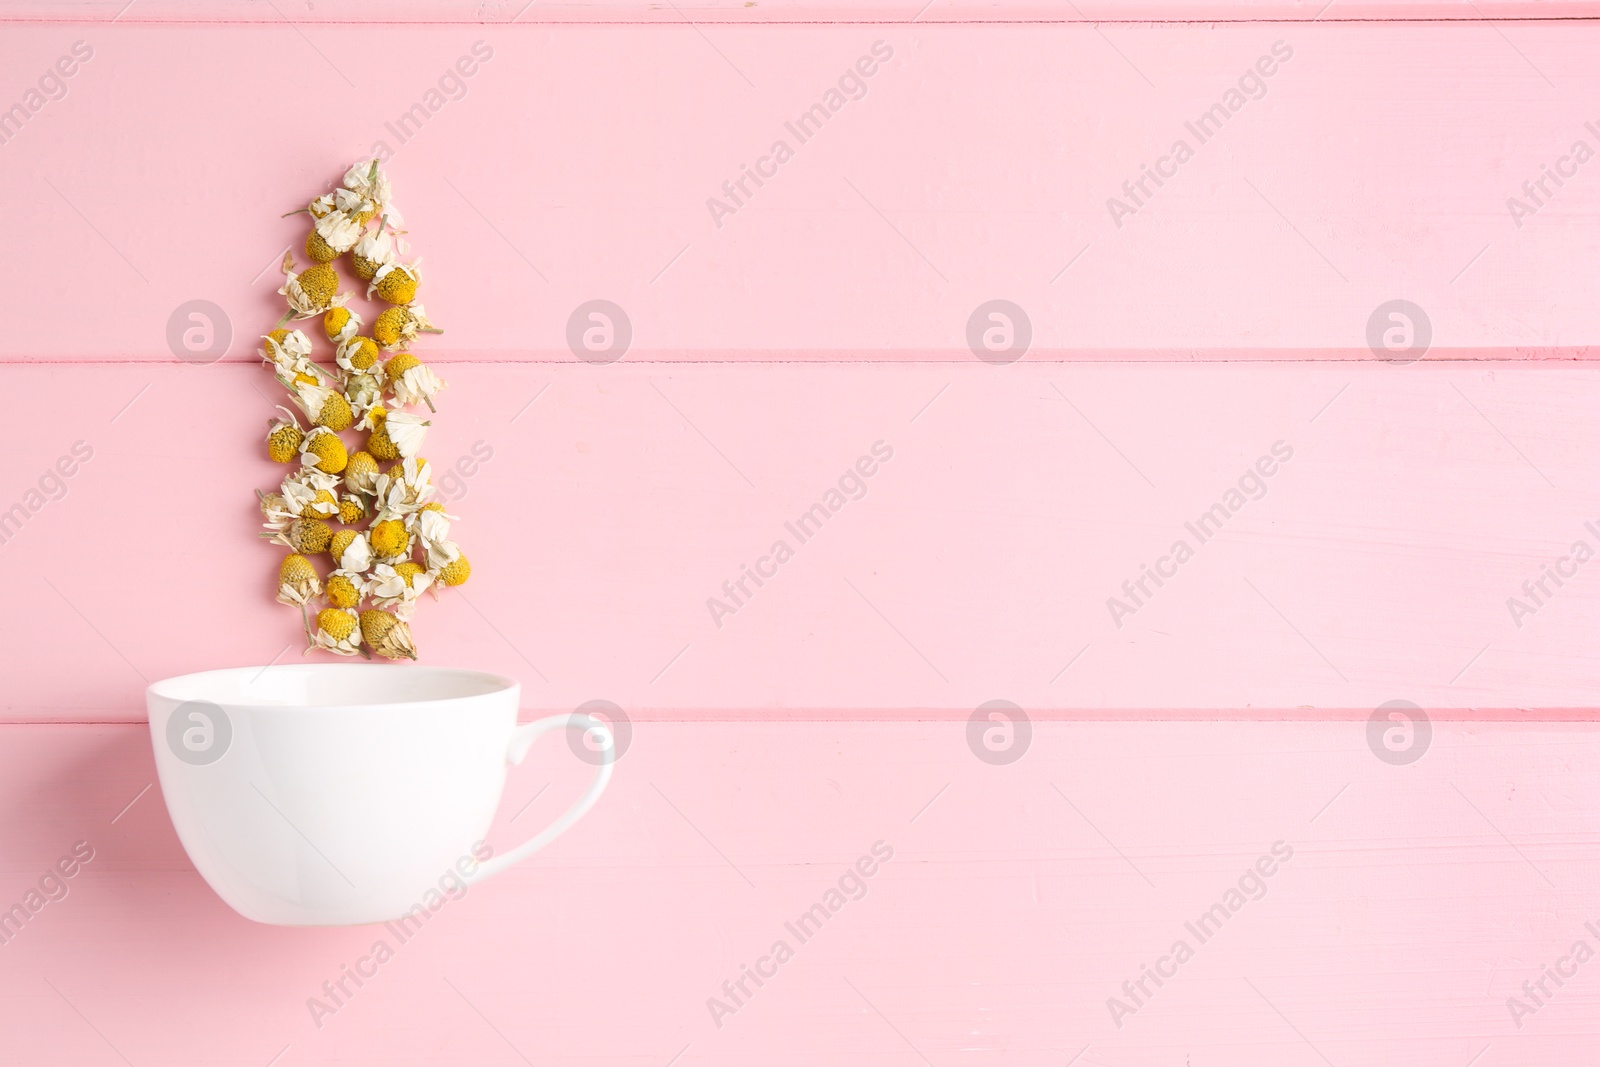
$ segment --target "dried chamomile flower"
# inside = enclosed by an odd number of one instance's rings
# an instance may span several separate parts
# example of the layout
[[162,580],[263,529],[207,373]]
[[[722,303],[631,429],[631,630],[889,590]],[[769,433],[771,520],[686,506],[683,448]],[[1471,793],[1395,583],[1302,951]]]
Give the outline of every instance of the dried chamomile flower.
[[334,209],[333,213],[342,213],[364,224],[374,216],[379,205],[372,200],[366,190],[342,186],[325,195],[330,198]]
[[335,356],[335,363],[348,373],[374,374],[381,373],[378,347],[370,337],[354,335],[338,346]]
[[316,263],[299,272],[295,271],[294,255],[290,252],[285,254],[282,267],[287,279],[278,292],[286,297],[289,307],[295,318],[308,318],[325,313],[330,307],[341,306],[349,300],[349,294],[338,293],[339,279],[332,266],[326,263]]
[[379,159],[373,157],[353,163],[342,178],[342,188],[376,205],[381,210],[392,205],[392,188]]
[[372,336],[385,351],[403,350],[414,340],[419,332],[442,333],[426,316],[423,306],[419,304],[393,306],[384,310],[373,323]]
[[336,490],[340,483],[340,475],[327,473],[314,466],[303,466],[285,478],[284,493],[288,495],[287,483],[291,481],[301,482],[316,490]]
[[360,614],[360,626],[364,642],[373,652],[391,659],[410,658],[416,660],[416,650],[407,624],[388,612],[378,609],[369,609]]
[[278,530],[287,526],[295,517],[282,493],[262,493],[258,489],[257,493],[260,510],[266,521],[264,525],[267,529]]
[[[353,413],[362,413],[362,417],[358,421],[356,429],[371,429],[368,413],[375,406],[382,406],[383,386],[378,374],[348,374],[344,383],[344,395],[351,408]],[[366,427],[360,424],[364,422],[369,423]]]
[[377,459],[386,461],[396,459],[400,456],[398,450],[389,436],[384,422],[380,421],[376,425],[369,436],[366,446],[366,450]]
[[461,555],[458,545],[448,537],[448,522],[441,516],[431,519],[426,517],[436,513],[425,510],[415,516],[418,520],[413,531],[422,547],[427,569],[435,572]]
[[348,461],[347,449],[337,433],[325,427],[318,426],[312,429],[306,436],[301,446],[301,461],[304,466],[314,466],[327,473],[338,474],[344,470]]
[[322,369],[315,364],[308,361],[295,375],[280,377],[280,384],[284,385],[293,398],[298,399],[298,391],[300,386],[311,386],[334,389],[334,384],[327,378]]
[[361,630],[357,613],[349,608],[330,607],[317,613],[317,628],[311,635],[307,651],[319,649],[342,655],[361,655]]
[[[350,206],[315,220],[313,233],[327,249],[331,250],[330,260],[351,250],[360,238],[365,224],[364,220],[358,221],[360,215],[350,213]],[[309,238],[307,255],[311,255]]]
[[281,218],[304,212],[308,214],[315,220],[320,220],[335,214],[342,213],[353,217],[376,206],[362,192],[342,187],[331,192],[323,194],[310,201],[308,207],[285,213]]
[[410,547],[410,536],[402,521],[395,519],[386,519],[374,524],[369,536],[373,553],[381,560],[392,560],[408,555]]
[[328,482],[331,477],[311,468],[301,467],[284,479],[278,493],[259,494],[264,521],[263,528],[278,534],[284,531],[298,518],[319,518],[322,508],[311,508],[312,503],[318,500],[319,491],[324,492],[324,498],[332,495],[325,492],[332,487]]
[[425,547],[429,542],[447,540],[451,522],[458,521],[458,517],[447,513],[444,504],[438,501],[428,501],[409,517],[408,526],[417,532]]
[[471,570],[470,565],[465,555],[460,554],[458,550],[454,560],[437,569],[434,573],[438,582],[448,587],[455,587],[464,584],[470,576]]
[[408,622],[414,612],[416,598],[430,586],[432,579],[417,563],[407,560],[395,564],[379,563],[366,583],[363,594],[380,607],[393,609],[398,618]]
[[345,550],[359,534],[359,530],[341,529],[333,532],[328,549],[330,557],[334,560],[335,566],[339,566],[340,557]]
[[367,515],[367,506],[365,502],[358,494],[349,493],[340,498],[338,502],[338,515],[341,522],[348,525],[357,523],[365,519]]
[[415,660],[417,656],[408,625],[391,614],[380,609],[368,609],[360,613],[360,626],[364,643],[374,652],[391,659],[409,658]]
[[[314,227],[307,235],[304,245],[305,254],[313,263],[329,263],[338,257],[339,253],[332,249],[324,239],[318,229]],[[331,218],[336,216],[327,216]]]
[[360,425],[371,430],[366,450],[378,460],[390,461],[414,455],[420,447],[429,422],[419,417],[400,411],[391,411],[380,406],[368,410]]
[[353,414],[350,404],[342,393],[334,391],[324,400],[316,420],[318,425],[331,430],[340,431],[348,428],[353,423]]
[[278,327],[263,335],[264,346],[263,357],[270,363],[277,363],[281,358],[298,359],[309,358],[311,354],[311,343],[301,330]]
[[353,413],[348,401],[340,391],[327,384],[279,379],[294,394],[297,404],[314,425],[335,431],[347,429],[354,422]]
[[340,570],[330,574],[325,584],[325,593],[329,603],[336,608],[355,608],[359,602],[364,581],[360,575]]
[[285,556],[280,566],[279,587],[276,598],[278,602],[296,606],[305,606],[310,599],[322,593],[323,588],[313,564],[303,555],[296,553]]
[[399,405],[426,404],[430,410],[435,409],[431,398],[447,384],[410,352],[400,352],[391,357],[384,367],[385,375],[392,384],[394,397]]
[[340,505],[334,494],[327,490],[318,490],[313,498],[306,503],[298,517],[303,518],[314,518],[329,521],[337,519],[340,514]]
[[[356,424],[357,429],[371,432],[382,426],[388,414],[388,409],[378,402],[361,410],[361,415]],[[381,459],[386,457],[376,457]]]
[[407,560],[393,566],[394,573],[407,587],[417,591],[424,591],[431,582],[431,579],[420,564]]
[[376,294],[381,300],[398,305],[410,304],[415,298],[420,282],[420,257],[409,264],[402,264],[395,258],[380,267],[369,281],[367,296],[369,300]]
[[[382,423],[373,433],[368,449],[376,458],[388,460],[415,456],[422,444],[427,428],[432,423],[418,416],[392,409],[382,419]],[[380,430],[387,444],[386,449],[389,454],[382,454],[372,446],[379,436]]]
[[360,315],[347,307],[332,307],[324,314],[323,325],[324,331],[329,340],[336,345],[341,345],[357,334],[363,326],[363,321]]
[[267,365],[272,366],[281,378],[294,378],[299,375],[316,375],[316,368],[311,359],[312,349],[310,340],[299,330],[288,330],[279,328],[263,336],[264,345],[259,351]]
[[[310,214],[313,219],[320,219],[336,210],[336,202],[333,193],[326,193],[312,200],[305,209],[300,209]],[[296,211],[286,214],[296,214],[300,212]]]
[[377,478],[379,474],[378,463],[372,455],[364,451],[358,451],[350,454],[344,474],[344,485],[351,492],[370,495],[375,492]]
[[431,467],[425,458],[411,457],[395,465],[375,479],[375,505],[381,518],[405,516],[416,510],[433,496],[435,491],[431,481]]
[[295,518],[285,529],[278,532],[271,540],[275,543],[283,544],[296,552],[309,555],[320,553],[327,548],[332,536],[331,530],[323,520],[312,518]]
[[407,520],[408,529],[416,536],[425,553],[431,553],[433,544],[449,541],[450,523],[456,518],[445,513],[441,503],[434,501],[425,504],[409,516]]
[[364,574],[370,569],[374,561],[373,551],[367,533],[360,531],[342,530],[333,535],[329,550],[331,556],[340,572],[355,575]]
[[[308,507],[318,499],[319,491],[332,500],[332,494],[327,492],[326,478],[313,468],[302,467],[295,473],[285,478],[281,485],[281,491],[289,509],[298,517],[304,514]],[[323,517],[337,511],[336,500],[334,508],[322,514],[315,514],[308,517]],[[317,474],[316,480],[303,476],[307,474]]]
[[396,260],[396,242],[381,224],[377,229],[364,233],[351,251],[351,267],[358,277],[370,281],[381,270]]
[[296,458],[305,433],[293,413],[280,406],[276,409],[282,413],[282,417],[269,420],[269,429],[266,437],[268,458],[273,462],[284,463],[293,462]]

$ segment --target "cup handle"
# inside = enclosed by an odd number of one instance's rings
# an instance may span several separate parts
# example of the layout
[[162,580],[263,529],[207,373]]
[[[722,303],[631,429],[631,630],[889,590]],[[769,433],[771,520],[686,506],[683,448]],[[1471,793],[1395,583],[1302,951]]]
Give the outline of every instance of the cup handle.
[[545,734],[564,728],[585,731],[599,731],[604,743],[600,751],[601,760],[587,789],[581,797],[558,818],[533,837],[513,849],[483,862],[472,876],[465,879],[468,884],[477,883],[503,871],[531,855],[565,832],[595,804],[611,778],[615,756],[615,739],[606,724],[588,714],[572,713],[555,715],[516,727],[511,736],[506,761],[512,765],[520,764],[536,739]]

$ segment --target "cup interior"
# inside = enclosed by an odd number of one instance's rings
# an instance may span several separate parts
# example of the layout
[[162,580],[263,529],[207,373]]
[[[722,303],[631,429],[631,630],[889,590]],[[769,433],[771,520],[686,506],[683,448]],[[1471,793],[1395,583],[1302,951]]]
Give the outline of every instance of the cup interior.
[[515,688],[516,681],[488,673],[447,668],[352,663],[346,664],[291,664],[218,670],[171,678],[151,685],[151,695],[179,702],[204,701],[237,708],[264,707],[350,708],[404,704],[419,704],[480,696]]

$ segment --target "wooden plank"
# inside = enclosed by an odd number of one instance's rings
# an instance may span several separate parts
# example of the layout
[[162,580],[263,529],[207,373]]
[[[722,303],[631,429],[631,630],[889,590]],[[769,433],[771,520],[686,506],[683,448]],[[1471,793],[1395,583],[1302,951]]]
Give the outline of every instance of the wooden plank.
[[636,0],[577,0],[531,3],[526,0],[487,0],[469,7],[433,0],[332,0],[280,10],[247,0],[138,0],[75,0],[71,3],[19,0],[0,15],[0,22],[162,24],[181,23],[282,25],[289,22],[311,26],[338,24],[381,25],[561,25],[566,24],[651,25],[876,24],[1042,24],[1075,22],[1445,20],[1541,20],[1594,18],[1598,6],[1590,0],[1343,0],[1313,3],[1287,0],[1097,0],[1063,4],[1042,0],[1007,0],[1000,4],[978,0],[877,0],[848,4],[833,0],[689,0],[665,6]]
[[[1598,377],[1588,366],[1440,364],[987,365],[453,365],[425,448],[475,570],[472,584],[420,609],[415,629],[427,662],[482,666],[522,678],[527,708],[564,710],[603,697],[642,717],[964,717],[985,700],[1006,699],[1043,716],[1148,715],[1151,709],[1211,709],[1217,715],[1362,715],[1392,698],[1483,715],[1555,715],[1600,704],[1593,646],[1600,590],[1572,547],[1600,545]],[[256,540],[254,494],[283,475],[258,452],[274,387],[261,367],[218,365],[7,366],[0,374],[11,416],[0,506],[42,504],[0,547],[0,582],[25,609],[0,615],[0,647],[7,649],[6,717],[76,720],[141,718],[146,679],[297,656],[298,615],[270,599],[278,551]],[[56,500],[28,496],[78,440],[94,450]],[[894,453],[866,478],[844,477],[880,443]],[[774,573],[758,587],[743,572],[758,565]],[[1145,566],[1177,573],[1157,587]]]
[[[163,808],[142,726],[0,726],[0,902],[15,902],[78,840],[91,843],[96,857],[1,950],[4,1061],[90,1067],[113,1063],[322,1065],[546,1062],[593,1065],[800,1063],[1106,1065],[1225,1063],[1248,1067],[1410,1063],[1566,1065],[1594,1059],[1600,992],[1586,964],[1517,1027],[1506,1004],[1581,939],[1593,944],[1600,753],[1593,726],[1441,725],[1421,760],[1401,768],[1375,759],[1352,724],[1040,724],[1025,758],[1003,767],[974,759],[957,724],[641,724],[606,797],[580,826],[525,865],[450,902],[334,1013],[315,1025],[306,1001],[368,953],[384,928],[298,929],[259,927],[228,911],[186,862]],[[768,982],[716,1026],[706,1002],[764,954],[878,840],[895,854]],[[558,810],[586,770],[561,745],[537,749],[513,777],[491,844],[506,845]],[[1204,944],[1186,930],[1278,842],[1293,852]],[[1195,955],[1117,1027],[1106,1002],[1184,938]]]
[[[425,257],[424,303],[449,332],[431,350],[460,359],[569,362],[568,321],[590,299],[614,301],[632,322],[631,360],[969,360],[968,323],[988,300],[1016,303],[1031,322],[1031,359],[1371,358],[1367,327],[1382,304],[1404,298],[1424,309],[1439,358],[1591,359],[1600,314],[1587,280],[1600,271],[1600,244],[1582,237],[1600,208],[1600,181],[1572,155],[1576,141],[1600,150],[1593,22],[1488,27],[1438,23],[1053,26],[429,27],[11,26],[0,43],[0,65],[22,75],[0,94],[0,107],[21,99],[81,39],[95,54],[3,147],[0,289],[13,313],[0,333],[0,361],[171,361],[190,300],[224,308],[234,338],[227,359],[251,360],[256,336],[278,316],[276,262],[304,229],[279,215],[319,192],[354,156],[386,145],[416,251]],[[814,104],[840,105],[804,142],[788,128]],[[876,67],[852,101],[834,93],[864,56]],[[1228,118],[1202,137],[1190,130],[1216,105]],[[768,159],[781,139],[794,155],[780,166]],[[640,103],[638,83],[671,87]],[[1179,167],[1171,153],[1181,139],[1194,154]],[[742,169],[770,171],[758,187]],[[1143,168],[1167,170],[1159,187]]]

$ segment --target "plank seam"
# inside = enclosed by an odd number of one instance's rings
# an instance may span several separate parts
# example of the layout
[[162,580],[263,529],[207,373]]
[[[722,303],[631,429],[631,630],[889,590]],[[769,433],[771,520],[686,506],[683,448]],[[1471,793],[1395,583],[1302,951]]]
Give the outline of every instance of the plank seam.
[[[634,723],[698,725],[849,724],[947,724],[967,722],[971,714],[970,708],[943,709],[761,709],[751,712],[718,708],[690,716],[673,709],[629,709],[629,718]],[[1057,709],[1027,709],[1029,720],[1036,723],[1206,723],[1229,724],[1293,723],[1306,724],[1364,722],[1373,716],[1372,708],[1286,709],[1253,709],[1247,712],[1236,709]],[[1600,725],[1600,707],[1539,707],[1531,708],[1425,708],[1430,721],[1464,724]],[[147,723],[142,713],[133,718],[0,718],[0,726],[142,726]],[[566,708],[519,708],[521,722],[570,711]]]
[[[1136,364],[1189,366],[1212,363],[1243,364],[1263,363],[1309,365],[1383,362],[1364,350],[1336,350],[1343,354],[1283,356],[1255,355],[1235,356],[1201,353],[1187,357],[1158,354],[1139,355],[1139,349],[1113,354],[1090,350],[1080,354],[1029,352],[1020,362],[1043,364]],[[624,365],[653,366],[703,365],[710,366],[741,365],[940,366],[971,363],[974,357],[967,351],[953,350],[935,355],[908,355],[896,358],[832,356],[781,358],[740,356],[729,350],[730,355],[708,358],[626,358],[617,362]],[[1487,349],[1480,355],[1429,355],[1414,362],[1436,364],[1467,364],[1486,363],[1584,365],[1600,363],[1600,351],[1592,354],[1586,345],[1580,354],[1519,354]],[[65,357],[33,358],[0,358],[0,367],[68,367],[83,366],[186,367],[195,365],[182,360],[155,356],[149,358]],[[430,365],[493,366],[584,366],[573,357],[455,357],[435,355],[428,360]],[[257,357],[221,358],[206,366],[248,367],[260,364]]]
[[413,27],[544,28],[554,26],[602,27],[644,27],[690,29],[697,25],[752,28],[798,26],[850,27],[855,26],[1122,26],[1303,25],[1322,24],[1379,25],[1402,24],[1449,24],[1482,25],[1532,23],[1587,23],[1600,21],[1600,15],[1556,15],[1483,17],[1466,15],[1458,17],[1378,17],[1237,18],[1223,17],[1176,19],[1066,19],[1060,18],[878,19],[755,20],[742,22],[702,18],[697,22],[656,20],[557,19],[517,22],[450,20],[331,20],[287,23],[281,20],[187,19],[56,19],[0,16],[0,25],[76,26],[144,26],[339,27],[360,28]]

